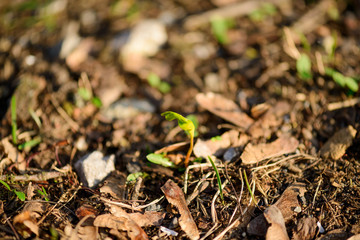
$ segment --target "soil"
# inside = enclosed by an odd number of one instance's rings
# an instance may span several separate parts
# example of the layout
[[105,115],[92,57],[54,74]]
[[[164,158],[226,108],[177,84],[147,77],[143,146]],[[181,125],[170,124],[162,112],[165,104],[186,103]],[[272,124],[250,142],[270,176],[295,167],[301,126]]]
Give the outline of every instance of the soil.
[[[116,1],[19,0],[0,2],[0,170],[2,183],[0,187],[0,239],[77,239],[86,237],[120,239],[198,239],[198,235],[203,239],[278,239],[259,229],[250,230],[251,221],[263,213],[269,226],[275,225],[274,220],[269,220],[271,206],[279,207],[287,235],[293,239],[347,239],[360,233],[360,140],[359,136],[360,104],[357,88],[360,77],[360,5],[358,1],[312,1],[272,0],[267,2],[230,0],[194,1]],[[75,168],[75,163],[94,150],[115,158],[115,171],[97,185],[89,187]],[[190,137],[173,121],[167,121],[160,114],[166,111],[172,111],[196,120],[197,124],[194,150],[187,171],[184,164]],[[154,30],[148,25],[140,31],[160,36],[154,50],[139,50],[151,41],[144,34],[132,51],[127,49],[135,28],[150,19],[156,19]],[[162,151],[176,167],[166,167],[148,161],[146,155],[180,142],[187,143]],[[129,216],[139,213],[156,212],[144,226]],[[219,195],[219,186],[213,167],[209,164],[208,155],[215,161],[223,188],[223,201]],[[184,193],[175,194],[180,206],[170,200],[171,190],[163,188],[178,185]],[[298,237],[303,219],[312,218],[312,229]],[[288,192],[298,183],[305,184],[302,191],[286,201]],[[185,215],[196,223],[194,232],[183,226],[182,221]],[[104,217],[126,222],[115,226],[105,222]],[[178,235],[171,236],[159,226],[174,230]],[[303,55],[309,56],[309,61],[299,67]],[[110,207],[115,202],[118,208],[117,216]],[[336,71],[338,78],[329,73],[329,69]],[[128,176],[139,176],[129,182]],[[11,107],[12,96],[17,102]],[[19,192],[26,195],[22,202]]]

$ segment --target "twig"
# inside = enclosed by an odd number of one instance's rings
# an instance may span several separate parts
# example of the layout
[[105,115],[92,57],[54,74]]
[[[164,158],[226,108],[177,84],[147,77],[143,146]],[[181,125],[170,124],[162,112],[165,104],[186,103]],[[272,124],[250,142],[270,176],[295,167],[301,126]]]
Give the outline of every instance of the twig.
[[314,206],[317,194],[318,194],[319,189],[322,182],[322,177],[318,183],[318,187],[317,185],[316,191],[313,198],[312,205],[313,206]]
[[47,180],[65,176],[67,173],[71,171],[71,168],[69,164],[61,169],[61,171],[42,172],[37,174],[31,175],[25,175],[27,174],[22,175],[12,176],[8,176],[4,175],[0,176],[0,180],[5,180],[9,179],[12,181],[47,181]]
[[[185,20],[184,25],[185,29],[192,30],[200,27],[210,22],[213,17],[216,16],[224,18],[235,18],[240,16],[247,15],[262,6],[262,5],[265,2],[257,0],[258,1],[249,0],[251,1],[242,2],[235,4],[230,5],[212,10],[196,15],[190,16]],[[289,0],[267,0],[266,2],[279,5],[280,6],[285,4]]]
[[160,197],[160,198],[153,201],[148,204],[135,207],[134,207],[130,205],[119,202],[112,201],[107,199],[103,197],[99,198],[103,201],[107,203],[111,204],[125,208],[137,211],[139,211],[144,208],[146,208],[151,205],[155,204],[161,201],[164,197],[165,196]]
[[189,170],[195,168],[209,167],[213,166],[209,163],[202,163],[204,164],[200,164],[192,165],[186,168],[185,174],[184,185],[184,193],[187,194],[187,189]]
[[356,98],[347,100],[340,102],[336,102],[328,104],[328,108],[327,106],[328,111],[332,111],[343,108],[351,107],[355,105],[360,103],[360,97],[358,98]]

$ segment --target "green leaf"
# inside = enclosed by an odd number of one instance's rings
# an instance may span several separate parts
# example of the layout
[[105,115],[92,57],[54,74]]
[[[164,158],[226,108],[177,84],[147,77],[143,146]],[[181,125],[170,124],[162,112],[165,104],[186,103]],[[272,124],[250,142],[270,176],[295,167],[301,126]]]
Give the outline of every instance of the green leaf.
[[167,93],[170,92],[171,88],[170,84],[166,82],[162,81],[158,87],[158,90],[163,93]]
[[102,100],[101,102],[100,98],[96,97],[93,97],[91,100],[92,104],[98,108],[100,108],[102,105]]
[[335,71],[332,76],[333,79],[336,83],[342,87],[345,87],[346,83],[346,79],[345,79],[344,75],[343,75],[340,73]]
[[215,37],[220,44],[227,44],[229,40],[228,41],[227,31],[228,33],[229,24],[226,19],[219,17],[215,17],[211,19],[211,25],[212,31]]
[[161,81],[160,77],[156,74],[154,73],[150,73],[147,78],[148,82],[152,87],[156,87],[156,88],[160,85]]
[[215,136],[211,138],[211,140],[212,142],[219,141],[223,138],[220,136]]
[[297,71],[301,79],[306,80],[308,80],[312,78],[311,67],[311,61],[309,57],[305,54],[301,54],[301,55],[297,60],[296,65]]
[[358,83],[356,80],[350,77],[345,77],[345,81],[346,85],[351,91],[356,92],[357,92],[359,88]]
[[190,135],[190,138],[193,138],[194,136],[195,131],[195,127],[192,121],[188,119],[177,113],[170,111],[168,111],[161,114],[161,116],[163,116],[167,119],[165,120],[171,121],[176,119],[178,122],[178,124],[180,127],[182,129]]
[[142,177],[144,178],[150,176],[146,173],[144,172],[134,172],[136,173],[129,174],[127,177],[127,182],[129,182],[136,181],[137,178]]
[[83,98],[86,101],[90,100],[92,96],[91,92],[85,88],[79,88],[78,91],[78,93],[82,99]]
[[14,192],[18,198],[22,201],[25,201],[26,197],[25,193],[23,192],[14,190]]
[[11,190],[11,189],[9,185],[5,182],[1,180],[0,179],[0,183],[2,183],[10,192]]
[[41,138],[42,137],[38,136],[33,139],[24,143],[19,145],[18,148],[20,150],[27,149],[27,148],[31,149],[32,148],[40,143],[41,143]]
[[153,163],[166,167],[170,167],[174,168],[177,166],[167,158],[165,157],[161,154],[157,154],[151,153],[146,156],[147,160]]

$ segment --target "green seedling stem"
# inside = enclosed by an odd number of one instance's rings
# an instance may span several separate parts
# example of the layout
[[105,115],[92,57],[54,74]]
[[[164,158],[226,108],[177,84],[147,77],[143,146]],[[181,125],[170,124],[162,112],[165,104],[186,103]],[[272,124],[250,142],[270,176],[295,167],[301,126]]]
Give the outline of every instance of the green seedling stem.
[[222,186],[222,184],[219,173],[216,166],[214,162],[209,155],[208,158],[215,172],[216,176],[219,189],[220,195],[222,202],[223,205],[225,205],[223,193]]
[[247,187],[252,199],[253,199],[255,205],[257,205],[257,203],[254,196],[253,191],[252,191],[248,181],[245,169],[243,169],[243,173],[245,182],[247,186]]
[[184,161],[185,167],[187,167],[189,163],[189,159],[193,149],[193,144],[195,132],[195,126],[191,120],[186,118],[179,114],[171,111],[167,111],[163,113],[162,112],[161,116],[164,116],[168,121],[177,120],[178,122],[179,127],[185,131],[188,135],[190,139],[190,146],[186,156],[185,163]]

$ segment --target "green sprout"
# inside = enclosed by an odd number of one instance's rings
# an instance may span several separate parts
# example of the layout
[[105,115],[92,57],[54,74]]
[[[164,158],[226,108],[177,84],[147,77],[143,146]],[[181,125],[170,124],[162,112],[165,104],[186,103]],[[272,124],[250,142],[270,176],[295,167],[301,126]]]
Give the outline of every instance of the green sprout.
[[255,205],[257,205],[257,203],[255,199],[253,191],[251,189],[250,185],[248,181],[247,176],[245,169],[243,169],[243,173],[245,182],[249,192],[253,201],[254,201]]
[[16,135],[17,130],[16,115],[16,98],[14,94],[11,99],[11,120],[12,130],[12,134],[13,144],[17,145],[17,133]]
[[190,140],[190,146],[186,156],[185,162],[185,167],[187,167],[189,163],[189,159],[192,152],[194,143],[195,127],[194,123],[189,119],[184,117],[181,115],[177,113],[171,111],[167,111],[163,113],[162,112],[161,116],[164,116],[166,120],[170,121],[175,120],[179,121],[178,122],[179,127],[184,130],[187,135],[189,136]]
[[99,108],[103,105],[102,104],[101,100],[97,97],[93,96],[92,92],[86,88],[82,87],[80,87],[77,92],[80,97],[85,101],[90,101],[95,107]]
[[45,201],[49,201],[47,192],[46,191],[42,185],[42,189],[41,190],[37,190],[40,195],[44,197]]
[[345,76],[339,72],[331,68],[325,68],[325,74],[329,76],[339,85],[344,88],[346,87],[350,89],[353,92],[357,92],[359,88],[358,83],[354,78],[349,77]]
[[152,87],[157,88],[160,92],[165,93],[166,93],[170,92],[171,88],[170,84],[164,81],[162,81],[158,75],[154,73],[150,73],[147,78],[148,82]]
[[24,192],[18,191],[14,189],[10,189],[12,188],[5,182],[1,180],[0,179],[0,183],[4,185],[8,190],[13,192],[21,201],[25,201],[26,197]]
[[296,68],[300,78],[307,81],[312,78],[311,67],[311,61],[308,55],[304,54],[299,55],[301,56],[297,59],[296,64]]
[[222,184],[218,170],[213,160],[212,160],[210,156],[208,156],[208,158],[215,172],[217,180],[220,193],[220,196],[223,204],[224,206],[224,199],[222,187]]
[[271,3],[264,3],[261,7],[253,11],[249,14],[250,19],[253,21],[258,22],[263,21],[266,17],[270,16],[274,16],[277,12],[276,6]]
[[211,26],[212,32],[218,42],[223,45],[228,43],[229,41],[228,36],[227,34],[229,29],[234,25],[232,20],[226,19],[216,16],[211,19]]
[[19,145],[18,148],[20,150],[29,150],[37,145],[41,143],[42,140],[40,136],[37,136],[31,140],[28,141]]

